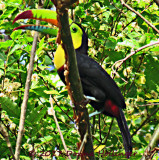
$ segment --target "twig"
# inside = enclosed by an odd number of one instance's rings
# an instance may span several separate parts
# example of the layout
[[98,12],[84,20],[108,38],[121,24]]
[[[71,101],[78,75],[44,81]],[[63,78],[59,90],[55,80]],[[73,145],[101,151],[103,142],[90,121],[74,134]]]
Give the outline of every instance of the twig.
[[126,15],[123,11],[124,6],[122,6],[122,9],[117,8],[113,1],[113,0],[112,1],[112,2],[109,0],[110,1],[110,5],[111,3],[119,12],[119,13],[115,21],[114,22],[114,23],[111,28],[111,35],[114,35],[115,37],[116,33],[116,29],[118,24],[121,17],[121,13],[122,14],[126,17]]
[[107,134],[106,139],[104,143],[105,145],[107,141],[112,127],[114,120],[114,119],[113,117],[110,125],[109,130]]
[[[13,134],[16,140],[17,136],[17,129],[14,130],[16,131],[12,131],[9,126],[4,123],[6,122],[2,120],[1,123],[4,125],[8,132],[9,134],[9,132]],[[22,145],[23,152],[24,151],[26,154],[26,151]],[[17,127],[16,126],[16,128],[17,128]]]
[[158,41],[145,45],[141,47],[134,51],[131,51],[131,53],[129,55],[122,59],[117,61],[113,64],[111,68],[112,68],[111,78],[112,76],[113,78],[113,74],[119,75],[118,74],[115,70],[114,68],[117,63],[120,63],[117,68],[118,70],[124,62],[132,56],[138,52],[144,49],[154,45],[159,44],[159,39]]
[[153,115],[159,110],[159,108],[156,108],[151,115],[150,115],[145,119],[146,120],[142,122],[142,123],[131,136],[132,138],[138,131],[139,130],[147,123],[148,123],[148,122]]
[[26,114],[27,104],[29,95],[29,91],[30,85],[33,69],[34,64],[34,60],[36,49],[37,42],[38,38],[38,32],[35,32],[33,43],[32,47],[30,60],[28,73],[27,75],[25,87],[24,97],[21,108],[21,113],[20,118],[19,129],[16,145],[15,156],[16,160],[19,160],[20,156],[21,145],[22,139],[24,132],[24,126]]
[[[52,97],[55,103],[67,117],[73,122],[75,121],[68,115],[69,114],[65,112],[58,103],[56,99],[53,97]],[[41,76],[39,76],[42,80],[44,83],[44,84],[47,88],[48,89],[49,89],[48,82],[44,80],[45,79]],[[52,84],[51,86],[51,88],[52,86],[55,91],[56,89]],[[37,66],[38,70],[40,70],[40,71],[42,70],[38,67]]]
[[[124,96],[128,94],[131,89],[131,88],[135,82],[136,78],[137,78],[137,74],[136,74],[135,75],[131,84],[130,83],[130,87],[124,92]],[[143,52],[141,59],[140,58],[140,63],[136,71],[136,73],[137,73],[138,73],[142,63],[143,63],[144,56],[145,54]],[[127,83],[125,86],[125,90],[126,88]]]
[[159,7],[159,0],[154,0],[154,1]]
[[[155,144],[159,139],[159,125],[158,125],[153,135],[152,136],[152,137],[143,155],[141,159],[142,160],[149,159],[149,156],[151,156],[151,149],[156,146],[154,146]],[[152,157],[151,158],[152,160]]]
[[[127,25],[122,28],[122,31],[126,29],[124,28],[126,28],[139,17],[138,16],[137,14],[136,18],[135,18],[128,23]],[[144,10],[142,10],[140,14],[141,14],[150,7],[153,3],[153,1],[147,6],[146,6]]]
[[13,159],[15,160],[15,158],[13,150],[10,142],[8,133],[5,129],[5,127],[1,122],[0,125],[0,131],[4,138],[7,144],[7,146],[9,149]]
[[[114,120],[114,118],[112,118],[112,120],[107,134],[105,138],[101,139],[100,138],[100,142],[97,138],[93,137],[94,138],[100,143],[96,146],[95,150],[101,145],[103,144],[106,145],[108,138],[110,134],[110,130],[111,131]],[[102,144],[103,139],[105,139],[105,140]]]
[[78,158],[84,148],[85,143],[87,142],[88,130],[87,130],[85,134],[82,142],[80,146],[76,160],[78,160]]
[[100,122],[101,118],[100,113],[98,116],[99,128],[100,139],[102,142],[102,139],[101,129]]
[[53,112],[52,112],[57,128],[60,135],[60,137],[62,141],[65,151],[68,156],[69,160],[71,160],[71,158],[67,149],[67,147],[63,136],[59,125],[58,122],[57,117],[56,119],[55,111],[53,107],[52,98],[51,94],[50,97],[50,102],[51,108]]
[[146,104],[138,105],[139,107],[148,106],[155,105],[159,105],[159,103],[148,103]]
[[136,11],[127,4],[123,1],[125,0],[120,0],[122,4],[123,5],[133,12],[146,22],[146,23],[158,33],[159,33],[159,30],[152,24],[146,19],[138,12]]

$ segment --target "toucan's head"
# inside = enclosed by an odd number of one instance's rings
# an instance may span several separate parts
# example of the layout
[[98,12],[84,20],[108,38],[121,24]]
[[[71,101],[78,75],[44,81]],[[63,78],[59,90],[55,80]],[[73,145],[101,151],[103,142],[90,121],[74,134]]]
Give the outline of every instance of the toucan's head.
[[[20,14],[14,19],[13,23],[20,19],[36,19],[38,20],[47,22],[53,25],[58,27],[57,15],[55,11],[43,9],[35,9],[31,10],[25,11]],[[76,51],[76,53],[85,54],[87,54],[88,46],[88,39],[86,34],[83,28],[79,25],[75,23],[70,19],[69,19],[71,35],[72,37],[74,47]],[[52,27],[39,25],[38,26],[34,25],[24,25],[16,28],[13,30],[22,29],[29,30],[33,30],[47,34],[56,36],[57,34],[57,30]],[[65,55],[62,47],[59,45],[55,54],[54,59],[55,67],[58,69],[62,67],[64,65],[65,61]]]

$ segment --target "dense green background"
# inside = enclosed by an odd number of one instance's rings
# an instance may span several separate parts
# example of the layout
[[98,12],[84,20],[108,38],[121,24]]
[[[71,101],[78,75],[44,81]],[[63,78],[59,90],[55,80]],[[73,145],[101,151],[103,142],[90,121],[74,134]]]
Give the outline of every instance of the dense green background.
[[[22,142],[21,158],[28,159],[32,150],[35,149],[35,157],[42,159],[53,157],[53,151],[58,150],[62,152],[57,158],[61,160],[66,158],[61,140],[52,116],[50,112],[49,94],[51,93],[55,99],[54,106],[58,120],[68,148],[71,152],[78,152],[77,147],[77,142],[79,142],[79,135],[73,122],[73,111],[70,104],[70,100],[64,85],[60,80],[55,69],[51,71],[46,70],[47,66],[52,64],[51,60],[48,55],[56,50],[55,37],[49,37],[40,33],[39,36],[33,74],[28,103],[25,125],[25,133]],[[74,14],[69,13],[77,23],[81,23],[88,35],[89,39],[89,55],[103,66],[110,75],[112,71],[112,66],[116,61],[125,57],[132,51],[152,42],[157,41],[159,35],[140,18],[125,7],[123,7],[120,1],[114,0],[107,1],[105,0],[83,0],[79,5],[72,10]],[[16,142],[20,113],[20,109],[24,94],[24,90],[33,38],[34,32],[20,30],[13,32],[13,29],[19,25],[19,23],[35,24],[35,20],[21,20],[12,25],[13,20],[17,14],[25,10],[37,8],[38,0],[29,0],[25,1],[19,0],[0,0],[0,102],[2,110],[1,113],[1,122],[5,127],[9,134],[11,143],[14,151]],[[133,144],[133,152],[137,154],[129,159],[140,159],[149,142],[150,138],[159,122],[159,111],[156,113],[157,105],[152,105],[148,106],[144,104],[159,102],[159,98],[158,94],[159,88],[159,46],[155,45],[137,53],[122,64],[118,71],[120,76],[115,76],[115,80],[124,95],[127,106],[125,114],[132,138]],[[103,115],[90,118],[94,147],[100,147],[96,151],[96,156],[100,159],[126,159],[122,156],[113,156],[113,151],[118,153],[124,153],[122,138],[116,120],[114,120],[110,134],[106,139],[112,118]],[[139,12],[151,23],[159,29],[159,15],[158,6],[151,0],[130,0],[126,3]],[[0,133],[0,158],[10,158],[10,153],[2,135]],[[49,9],[53,7],[53,3],[47,0],[44,3],[43,8]],[[88,105],[89,114],[94,111],[92,107]],[[157,154],[153,158],[157,160],[159,157]],[[146,124],[142,125],[146,119],[148,120]],[[125,79],[128,83],[124,82],[121,78]],[[101,158],[102,152],[105,158]],[[73,159],[77,158],[72,155]],[[42,21],[41,24],[46,24]]]

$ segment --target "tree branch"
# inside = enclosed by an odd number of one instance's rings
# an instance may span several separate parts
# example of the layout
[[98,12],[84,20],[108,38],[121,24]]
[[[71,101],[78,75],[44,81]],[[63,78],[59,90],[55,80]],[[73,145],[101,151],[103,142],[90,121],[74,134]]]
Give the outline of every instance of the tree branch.
[[159,44],[159,39],[158,41],[145,45],[141,47],[134,51],[130,51],[132,52],[127,56],[124,58],[117,61],[113,64],[111,68],[112,68],[111,78],[112,76],[113,78],[113,74],[115,74],[119,76],[117,72],[116,72],[114,68],[117,63],[120,63],[117,68],[117,71],[125,61],[138,52],[144,49],[154,45]]
[[148,116],[136,130],[131,136],[132,138],[145,124],[149,123],[147,122],[151,120],[150,119],[156,112],[157,114],[157,112],[159,109],[159,108],[156,108],[152,113],[152,114]]
[[58,9],[59,7],[61,11],[63,11],[68,8],[73,4],[79,0],[62,0],[56,1],[58,0],[52,0],[52,2],[56,5],[54,6],[58,6]]
[[146,103],[148,104],[137,105],[140,107],[146,106],[159,105],[159,103]]
[[52,114],[54,118],[58,131],[60,135],[61,140],[63,144],[66,154],[68,154],[68,156],[69,160],[71,160],[71,158],[67,149],[67,147],[63,136],[59,125],[58,122],[58,120],[57,120],[53,106],[52,100],[53,100],[52,96],[50,94],[50,101],[52,112]]
[[[150,141],[141,159],[141,160],[150,159],[149,156],[151,156],[151,151],[153,148],[154,147],[155,147],[156,142],[159,141],[159,124],[156,128],[156,129],[153,135],[152,136]],[[152,157],[151,158],[152,160]]]
[[[87,133],[88,133],[85,144],[82,150],[82,152],[86,160],[87,159],[94,160],[94,153],[92,139],[90,128],[90,126],[88,112],[85,106],[86,104],[85,99],[83,95],[83,92],[79,74],[77,64],[76,58],[76,54],[74,49],[71,36],[69,23],[68,18],[68,13],[67,9],[64,9],[63,6],[67,6],[64,3],[68,4],[67,3],[67,0],[63,0],[63,4],[62,6],[60,5],[62,0],[56,0],[54,4],[55,4],[57,13],[57,18],[59,23],[60,33],[61,38],[63,43],[62,45],[65,51],[66,59],[67,60],[65,69],[65,78],[69,95],[70,95],[71,99],[75,106],[76,114],[77,114],[76,121],[78,123],[79,131],[81,137],[81,141],[82,143],[84,138]],[[72,0],[71,2],[75,2],[76,1]]]
[[[22,139],[24,132],[24,126],[26,114],[27,104],[29,96],[29,92],[31,81],[32,74],[33,70],[34,63],[34,59],[36,51],[37,42],[38,38],[38,32],[35,32],[33,43],[32,47],[30,60],[28,73],[27,76],[26,80],[25,89],[23,101],[21,107],[21,113],[20,117],[19,130],[17,139],[16,143],[15,158],[17,160],[21,159],[20,158],[20,154],[21,146]],[[38,25],[38,22],[37,23]]]
[[127,4],[123,1],[125,0],[120,0],[122,4],[123,5],[133,12],[146,22],[146,23],[158,33],[159,33],[159,30],[152,24],[146,19],[138,12],[136,11]]
[[159,0],[154,0],[154,1],[159,7]]
[[[140,16],[137,15],[134,19],[130,21],[127,25],[122,28],[122,31],[126,30],[124,29],[126,28]],[[146,8],[139,13],[141,14],[150,7],[153,3],[153,0],[149,5],[145,7]]]
[[13,159],[15,160],[14,152],[13,151],[10,140],[9,141],[9,136],[7,130],[6,132],[5,127],[0,121],[0,131],[5,140],[7,144],[7,146],[9,149]]

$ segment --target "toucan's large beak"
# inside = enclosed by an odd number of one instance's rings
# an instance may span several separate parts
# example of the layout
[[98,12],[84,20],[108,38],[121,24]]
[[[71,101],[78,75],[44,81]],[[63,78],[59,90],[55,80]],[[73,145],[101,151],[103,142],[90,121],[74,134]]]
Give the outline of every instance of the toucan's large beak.
[[43,21],[45,21],[56,26],[58,26],[58,22],[56,16],[57,18],[57,15],[55,11],[43,9],[32,9],[34,10],[29,10],[25,11],[20,14],[14,19],[13,24],[18,20],[21,19],[35,19]]
[[[58,27],[57,15],[55,11],[43,9],[35,9],[31,10],[25,11],[20,14],[14,19],[13,24],[18,20],[21,19],[36,19],[38,20],[47,22]],[[57,35],[57,30],[53,28],[47,26],[43,26],[39,25],[40,26],[32,25],[22,25],[24,26],[20,26],[14,29],[15,30],[20,29],[31,30],[35,30],[39,32],[41,32],[46,34],[55,35],[53,36]]]
[[[20,14],[14,19],[13,24],[18,20],[21,19],[34,19],[47,22],[58,27],[58,24],[56,11],[49,10],[45,9],[32,9],[34,10],[29,10],[25,11]],[[47,26],[35,25],[24,25],[20,26],[14,29],[13,31],[18,29],[33,30],[44,33],[44,34],[48,34],[51,35],[56,36],[58,31],[57,30],[57,29]],[[72,21],[70,18],[69,21],[70,25],[72,22]]]

